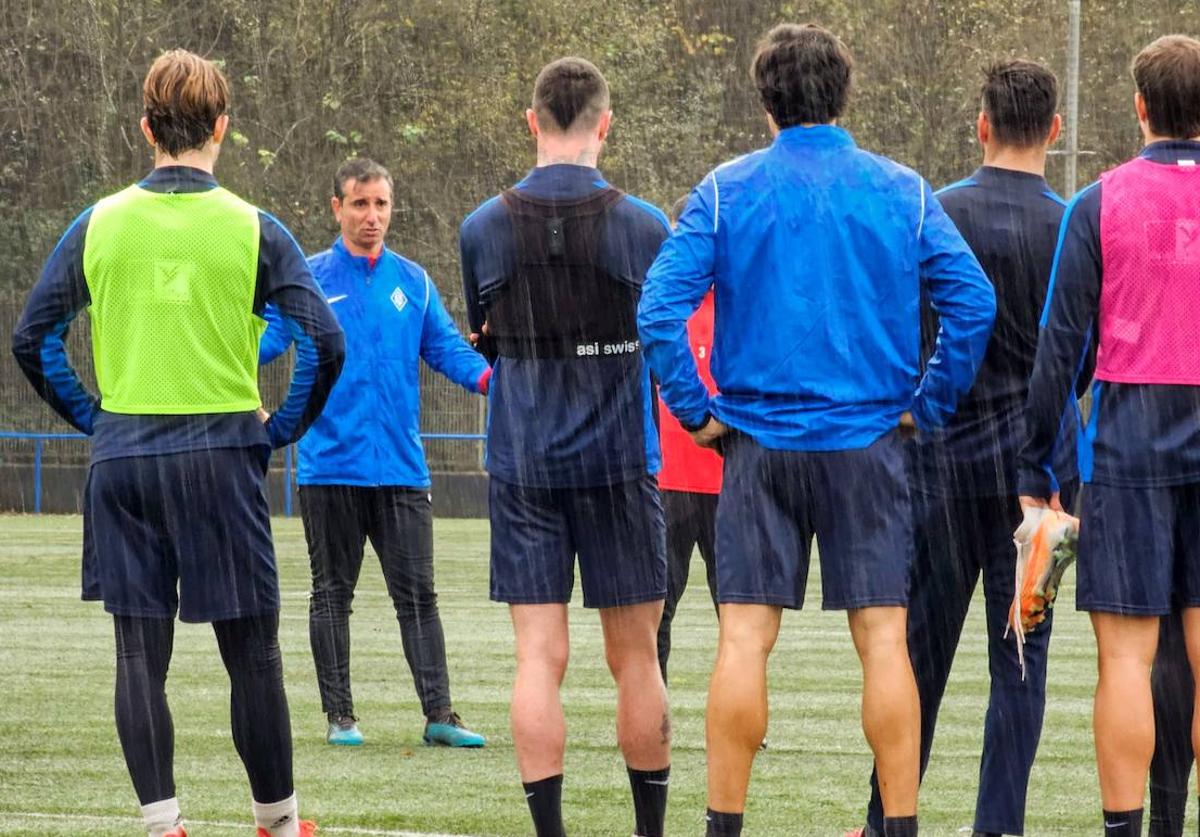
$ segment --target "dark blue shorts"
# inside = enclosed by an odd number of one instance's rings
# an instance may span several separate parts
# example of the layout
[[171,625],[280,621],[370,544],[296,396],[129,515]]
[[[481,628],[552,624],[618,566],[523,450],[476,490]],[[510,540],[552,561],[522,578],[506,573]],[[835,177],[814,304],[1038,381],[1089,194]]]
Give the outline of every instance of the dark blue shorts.
[[1079,610],[1135,615],[1166,615],[1172,611],[1172,602],[1183,607],[1200,607],[1200,484],[1166,487],[1131,488],[1089,484],[1082,491],[1081,526],[1077,574],[1076,604]]
[[491,530],[491,599],[512,604],[567,603],[573,591],[575,558],[578,554],[584,607],[607,608],[665,599],[666,590],[665,524],[656,480],[649,477],[606,486],[579,488],[533,488],[511,484],[493,477],[488,481]]
[[903,444],[897,432],[889,433],[865,449],[827,452],[776,450],[763,447],[747,435],[735,431],[724,439],[724,483],[718,507],[716,556],[718,600],[723,603],[759,603],[798,609],[803,603],[813,537],[818,541],[824,609],[842,609],[907,604],[908,575],[913,556],[912,517]]
[[277,611],[279,607],[278,581],[264,484],[267,450],[255,448],[235,448],[105,460],[92,464],[85,492],[83,578],[83,599],[103,601],[107,612],[127,616],[173,618],[177,612],[185,622],[211,622]]

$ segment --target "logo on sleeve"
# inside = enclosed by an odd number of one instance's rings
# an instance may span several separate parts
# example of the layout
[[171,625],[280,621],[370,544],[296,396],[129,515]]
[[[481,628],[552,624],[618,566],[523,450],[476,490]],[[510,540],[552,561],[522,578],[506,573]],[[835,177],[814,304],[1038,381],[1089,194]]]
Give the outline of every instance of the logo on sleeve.
[[408,302],[408,299],[401,289],[398,287],[392,291],[390,298],[397,311],[403,311]]

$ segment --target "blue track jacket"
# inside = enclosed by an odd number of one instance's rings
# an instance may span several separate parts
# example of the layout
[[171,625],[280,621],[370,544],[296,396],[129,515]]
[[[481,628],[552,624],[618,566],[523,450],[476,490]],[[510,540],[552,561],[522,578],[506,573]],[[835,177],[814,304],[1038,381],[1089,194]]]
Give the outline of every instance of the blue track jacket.
[[[309,258],[312,272],[346,335],[346,358],[342,374],[319,418],[299,443],[298,483],[428,488],[430,476],[419,434],[420,393],[419,360],[424,359],[432,368],[469,391],[477,393],[485,386],[489,365],[460,335],[427,272],[419,265],[385,248],[373,267],[367,258],[349,254],[340,235],[331,248]],[[260,362],[266,364],[287,350],[292,337],[268,308],[268,328],[261,341]]]
[[[665,244],[648,275],[638,315],[641,340],[669,410],[686,425],[699,425],[708,412],[769,448],[820,451],[864,448],[895,427],[902,413],[910,409],[921,430],[943,425],[971,384],[985,352],[995,312],[995,292],[969,248],[920,175],[888,159],[858,149],[849,133],[834,124],[783,129],[771,146],[719,166],[693,190],[673,237]],[[715,327],[712,367],[719,394],[711,398],[698,373],[687,343],[686,322],[710,287],[715,287]],[[920,300],[923,289],[940,315],[940,334],[923,378],[920,374]]]

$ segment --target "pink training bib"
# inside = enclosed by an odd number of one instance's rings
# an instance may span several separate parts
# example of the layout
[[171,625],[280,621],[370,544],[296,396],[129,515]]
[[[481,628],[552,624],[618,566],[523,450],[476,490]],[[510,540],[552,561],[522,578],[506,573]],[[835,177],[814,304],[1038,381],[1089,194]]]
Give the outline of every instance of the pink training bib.
[[1103,267],[1096,376],[1100,380],[1123,383],[1200,385],[1200,173],[1199,160],[1165,165],[1139,157],[1101,175],[1101,238]]

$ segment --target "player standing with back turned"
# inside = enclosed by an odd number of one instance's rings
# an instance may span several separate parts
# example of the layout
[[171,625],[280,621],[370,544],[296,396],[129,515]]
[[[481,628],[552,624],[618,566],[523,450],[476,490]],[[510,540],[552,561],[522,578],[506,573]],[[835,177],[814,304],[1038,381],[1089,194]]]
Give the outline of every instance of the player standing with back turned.
[[[14,354],[40,395],[63,417],[93,439],[84,513],[84,599],[102,599],[116,626],[116,727],[149,835],[184,837],[173,774],[173,727],[165,691],[176,613],[186,622],[211,622],[231,684],[232,737],[249,777],[259,837],[295,837],[315,827],[299,821],[293,785],[291,732],[278,639],[279,588],[264,483],[270,450],[295,442],[319,414],[343,364],[343,334],[315,284],[301,251],[281,223],[217,185],[212,171],[229,124],[227,81],[213,63],[178,49],[158,57],[145,77],[142,134],[155,151],[155,169],[144,180],[86,209],[61,239],[32,292],[13,338]],[[258,352],[267,301],[278,309],[298,343],[297,364],[287,398],[274,416],[263,414],[257,384]],[[88,394],[68,362],[63,340],[73,318],[86,307],[91,322],[93,358],[101,398]]]
[[[983,578],[991,688],[985,723],[974,825],[975,835],[1023,834],[1026,789],[1040,736],[1045,706],[1046,665],[1053,614],[1026,637],[1023,669],[1006,628],[1015,586],[1013,531],[1022,518],[1016,484],[1016,457],[1023,439],[1023,411],[1037,345],[1039,313],[1042,309],[1065,202],[1051,190],[1044,177],[1047,148],[1058,138],[1057,81],[1051,70],[1030,61],[1009,60],[986,69],[976,133],[984,153],[983,165],[969,177],[937,192],[936,197],[972,249],[993,284],[997,298],[996,324],[978,376],[946,427],[920,435],[910,447],[916,553],[911,573],[908,632],[910,654],[921,698],[921,765],[923,774],[930,755],[938,711],[970,604],[981,573]],[[1065,415],[1054,468],[1064,504],[1069,507],[1078,484],[1075,459],[1076,409],[1072,402]],[[922,357],[930,357],[938,329],[938,314],[928,305],[922,308]],[[882,830],[882,813],[874,775],[866,834]]]
[[[812,24],[776,26],[761,42],[751,70],[775,140],[769,147],[720,166],[696,187],[673,235],[651,269],[639,313],[640,334],[668,407],[701,445],[719,444],[725,456],[724,482],[717,515],[717,564],[720,635],[707,712],[709,837],[740,835],[752,761],[765,733],[767,716],[766,667],[784,609],[802,606],[812,538],[819,538],[824,608],[845,610],[863,669],[863,727],[880,769],[885,835],[899,837],[916,834],[920,723],[917,691],[908,657],[905,627],[912,545],[910,504],[899,424],[929,429],[943,423],[971,382],[984,353],[995,308],[994,294],[978,263],[920,175],[885,158],[862,151],[836,122],[845,108],[853,62],[848,50],[831,32]],[[714,377],[720,394],[710,397],[688,348],[685,323],[710,287],[715,289]],[[923,378],[919,373],[919,298],[928,291],[943,317],[940,337]]]
[[1082,497],[1076,605],[1091,615],[1099,659],[1093,722],[1106,837],[1141,835],[1147,775],[1156,741],[1150,674],[1159,640],[1160,618],[1182,606],[1185,640],[1193,673],[1200,672],[1200,425],[1200,291],[1195,280],[1200,270],[1200,42],[1184,36],[1165,36],[1148,45],[1132,61],[1134,106],[1145,144],[1141,153],[1080,192],[1066,209],[1029,392],[1026,420],[1027,440],[1020,457],[1019,488],[1026,518],[1018,537],[1035,524],[1050,502],[1053,486],[1046,470],[1052,456],[1060,419],[1091,345],[1097,348],[1092,410],[1084,437],[1090,443],[1081,454]]
[[637,338],[636,307],[645,273],[670,229],[662,212],[610,186],[595,167],[612,121],[608,85],[593,63],[566,57],[544,67],[537,77],[527,123],[537,142],[537,165],[519,184],[479,207],[461,226],[463,282],[472,332],[486,333],[498,356],[491,381],[487,450],[491,536],[491,598],[509,604],[516,642],[517,668],[511,703],[512,731],[518,766],[538,837],[563,835],[561,804],[565,722],[559,695],[568,657],[568,608],[578,555],[585,607],[599,609],[608,666],[617,686],[617,738],[629,771],[638,837],[662,837],[669,777],[670,724],[655,644],[666,586],[662,508],[653,475],[659,468],[659,448],[653,420],[653,391]]

